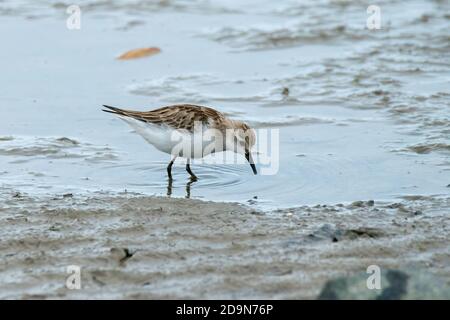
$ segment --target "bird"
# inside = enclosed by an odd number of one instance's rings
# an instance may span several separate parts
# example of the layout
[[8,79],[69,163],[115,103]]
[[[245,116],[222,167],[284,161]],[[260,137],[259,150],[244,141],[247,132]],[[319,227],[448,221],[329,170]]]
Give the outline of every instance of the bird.
[[244,156],[249,163],[254,174],[258,173],[252,157],[251,150],[257,140],[254,130],[243,121],[230,119],[220,112],[210,107],[191,104],[177,104],[162,107],[148,111],[137,111],[122,109],[104,104],[102,111],[114,114],[127,123],[149,143],[159,150],[172,155],[172,159],[167,166],[167,174],[170,181],[172,180],[172,167],[177,157],[183,157],[187,159],[186,170],[189,174],[192,181],[197,181],[198,177],[191,171],[190,160],[194,158],[201,158],[209,154],[230,150]]

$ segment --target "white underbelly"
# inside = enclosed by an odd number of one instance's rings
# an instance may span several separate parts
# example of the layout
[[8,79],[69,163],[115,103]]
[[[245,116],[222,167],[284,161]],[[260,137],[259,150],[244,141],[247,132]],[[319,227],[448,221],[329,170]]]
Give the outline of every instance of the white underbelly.
[[192,133],[182,130],[175,130],[167,126],[154,124],[150,124],[134,119],[126,117],[119,117],[126,122],[140,135],[149,143],[162,152],[177,156],[188,158],[200,158],[212,153],[223,151],[224,145],[220,137],[217,138],[209,132],[202,131],[194,133]]

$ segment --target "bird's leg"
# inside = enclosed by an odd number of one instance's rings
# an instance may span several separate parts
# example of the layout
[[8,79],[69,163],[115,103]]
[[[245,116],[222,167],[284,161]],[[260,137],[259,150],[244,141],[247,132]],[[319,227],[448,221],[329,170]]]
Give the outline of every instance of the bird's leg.
[[195,174],[191,171],[190,164],[190,160],[188,157],[186,167],[186,171],[190,174],[191,178],[191,181],[196,181],[198,180]]
[[172,175],[171,173],[173,164],[176,158],[176,155],[170,162],[168,166],[167,167],[167,172],[169,180],[172,180]]
[[169,178],[168,182],[167,191],[167,196],[170,197],[171,197],[172,193],[172,188],[173,180]]
[[195,181],[191,179],[186,185],[186,194],[185,198],[189,199],[190,197],[191,184],[195,182]]

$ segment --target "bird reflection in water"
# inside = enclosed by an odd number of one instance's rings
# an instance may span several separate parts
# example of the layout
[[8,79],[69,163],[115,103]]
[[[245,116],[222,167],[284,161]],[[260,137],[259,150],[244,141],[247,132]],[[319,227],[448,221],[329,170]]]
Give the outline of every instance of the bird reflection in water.
[[[191,195],[191,185],[198,180],[196,179],[191,178],[187,183],[185,188],[186,192],[186,194],[185,198],[189,199]],[[167,192],[167,196],[171,198],[173,186],[173,179],[168,178]]]

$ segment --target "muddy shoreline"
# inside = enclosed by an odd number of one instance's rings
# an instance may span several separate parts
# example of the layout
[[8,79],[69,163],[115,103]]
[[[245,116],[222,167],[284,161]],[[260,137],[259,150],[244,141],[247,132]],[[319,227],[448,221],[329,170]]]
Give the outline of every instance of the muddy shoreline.
[[[377,264],[382,268],[401,268],[417,267],[450,280],[450,258],[448,253],[449,225],[445,223],[450,205],[450,198],[424,197],[411,197],[395,202],[359,201],[349,204],[308,206],[264,212],[240,204],[207,202],[197,200],[149,197],[130,195],[111,197],[80,197],[73,195],[34,198],[23,194],[11,193],[2,198],[1,214],[0,267],[2,275],[0,299],[245,299],[315,299],[326,281],[341,276],[364,272],[369,265]],[[81,267],[81,290],[66,289],[67,268],[70,264]]]

